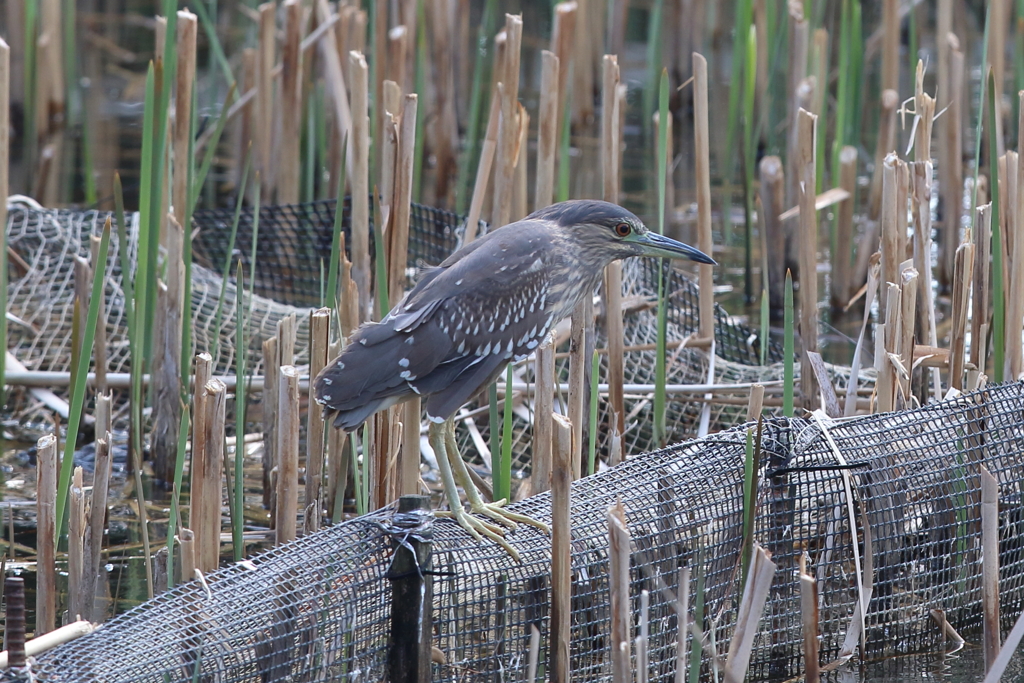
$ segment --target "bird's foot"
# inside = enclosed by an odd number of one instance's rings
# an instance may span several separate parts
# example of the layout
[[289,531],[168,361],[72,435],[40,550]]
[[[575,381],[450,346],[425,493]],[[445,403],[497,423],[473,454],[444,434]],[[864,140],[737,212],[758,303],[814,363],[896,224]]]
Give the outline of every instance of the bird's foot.
[[550,529],[548,525],[525,515],[513,512],[505,508],[506,500],[502,499],[493,503],[487,503],[480,501],[470,505],[472,512],[488,517],[514,530],[521,524],[533,526],[546,534],[550,535]]
[[504,538],[505,530],[499,526],[477,518],[470,514],[459,506],[450,511],[437,513],[437,516],[452,518],[477,541],[482,542],[486,538],[495,542],[508,552],[516,561],[521,563],[521,557],[518,551],[509,544]]

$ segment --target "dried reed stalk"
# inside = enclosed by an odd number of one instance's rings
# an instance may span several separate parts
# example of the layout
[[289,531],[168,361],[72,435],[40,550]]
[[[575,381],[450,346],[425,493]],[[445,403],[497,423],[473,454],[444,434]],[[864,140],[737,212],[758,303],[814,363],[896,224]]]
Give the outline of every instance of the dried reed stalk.
[[[276,498],[273,476],[276,465],[276,456],[277,400],[276,402],[278,372],[281,364],[277,337],[273,337],[263,341],[262,347],[263,355],[264,383],[261,405],[263,424],[263,506],[271,512],[271,528],[275,526]],[[194,412],[196,422],[202,419],[202,413],[196,408]],[[202,387],[197,367],[196,388]],[[196,394],[197,398],[201,392],[197,390]]]
[[999,534],[999,489],[997,480],[984,465],[980,465],[981,508],[980,512],[982,529],[982,598],[984,637],[984,656],[986,672],[990,669],[999,653],[1000,647],[999,563],[1000,543]]
[[724,670],[724,683],[740,683],[745,680],[754,641],[776,569],[776,565],[771,561],[769,553],[755,541],[750,569],[744,589],[734,632],[731,640]]
[[175,217],[180,225],[187,225],[188,206],[190,189],[189,184],[189,149],[191,138],[192,93],[196,67],[196,51],[197,17],[185,9],[177,13],[177,54],[175,112],[173,139],[174,169],[172,191],[172,201]]
[[295,539],[298,508],[298,458],[300,413],[299,400],[299,372],[292,364],[281,366],[278,377],[277,444],[278,465],[275,543],[279,545]]
[[406,274],[414,166],[414,152],[416,144],[416,129],[418,98],[416,94],[405,95],[401,121],[401,127],[395,179],[394,210],[390,232],[385,240],[388,244],[389,253],[388,260],[389,276],[388,289],[391,305],[396,305],[404,297],[407,279]]
[[[610,426],[610,430],[624,431],[625,408],[622,387],[624,380],[624,347],[622,308],[622,264],[617,261],[606,267],[604,278],[605,315],[608,349],[609,415],[613,422]],[[605,55],[603,59],[603,81],[602,100],[601,159],[603,182],[603,200],[619,204],[620,172],[620,117],[618,93],[620,71],[616,55]]]
[[[332,521],[341,519],[342,513],[343,500],[347,486],[349,473],[351,466],[349,460],[350,451],[347,447],[347,434],[342,430],[328,427],[327,432],[327,489],[324,509]],[[341,348],[341,343],[332,343],[328,349],[328,363],[339,355]]]
[[785,189],[785,181],[782,160],[777,156],[764,156],[759,165],[761,211],[766,238],[767,252],[767,287],[769,294],[770,310],[774,312],[781,311],[784,305],[785,271],[787,259],[787,234],[779,217],[784,209],[783,205]]
[[765,389],[764,384],[756,383],[751,387],[747,410],[747,414],[746,418],[748,422],[758,420],[763,408]]
[[531,489],[534,494],[549,490],[553,464],[553,431],[554,427],[551,416],[553,412],[554,396],[556,390],[555,373],[555,351],[553,337],[549,334],[538,347],[535,353],[535,388],[533,445],[531,465]]
[[971,338],[970,361],[979,371],[984,372],[986,357],[984,352],[987,335],[982,336],[982,327],[988,328],[992,297],[990,292],[991,274],[991,205],[987,204],[977,206],[977,213],[974,223],[974,239],[976,264],[973,283],[971,313]]
[[456,109],[456,80],[455,65],[459,55],[455,38],[458,29],[453,25],[455,18],[448,3],[426,3],[426,11],[433,36],[432,47],[434,83],[433,95],[434,119],[432,148],[435,160],[435,202],[443,206],[449,205],[458,167],[456,153],[459,142],[459,133]]
[[586,397],[589,392],[589,387],[586,382],[587,370],[592,360],[586,350],[587,332],[593,321],[593,302],[591,296],[585,296],[571,314],[571,329],[569,361],[568,416],[573,428],[573,450],[572,469],[573,479],[579,479],[582,475],[583,427],[585,416]]
[[[240,117],[236,127],[236,136],[234,141],[235,159],[233,181],[240,192],[247,192],[247,188],[240,187],[244,171],[245,157],[253,145],[256,137],[255,128],[254,103],[250,100],[241,108]],[[257,74],[257,54],[255,48],[243,48],[242,53],[241,81],[243,93],[255,92],[258,99],[258,94],[256,82]]]
[[[10,125],[11,79],[10,48],[4,40],[0,37],[0,196],[6,197],[10,196],[9,178],[10,164]],[[7,254],[7,209],[5,200],[0,207],[0,226],[5,226],[0,232],[0,253]],[[0,275],[3,282],[8,282],[6,258],[0,266]],[[3,325],[3,342],[5,351],[8,347],[7,332],[6,324]],[[14,3],[8,3],[9,8]],[[6,303],[6,294],[3,299]]]
[[[37,73],[41,70],[47,71],[46,88],[41,88],[37,85],[42,114],[49,120],[51,116],[63,114],[65,103],[65,81],[63,49],[74,49],[74,46],[63,46],[63,12],[67,10],[59,0],[42,0],[38,5],[40,34],[49,37],[49,44],[45,61],[42,54],[38,56]],[[41,133],[49,128],[38,128]],[[52,206],[44,202],[43,206]]]
[[882,24],[883,32],[882,55],[881,86],[883,91],[890,90],[899,91],[899,53],[901,29],[901,23],[899,13],[899,0],[883,0],[882,7]]
[[[95,374],[96,378],[95,385],[98,394],[104,394],[106,390],[107,358],[107,338],[106,334],[107,312],[104,300],[100,300],[93,347]],[[90,256],[93,267],[106,268],[106,264],[99,264],[99,258],[101,239],[98,235],[90,235]]]
[[958,390],[963,390],[963,376],[965,365],[965,339],[970,289],[973,278],[974,267],[975,245],[969,242],[970,236],[968,231],[967,240],[957,249],[954,268],[952,299],[952,326],[950,332],[951,346],[950,344],[949,386]]
[[519,106],[518,100],[520,63],[523,24],[522,17],[506,14],[506,55],[499,88],[502,93],[499,127],[494,199],[493,227],[500,227],[508,223],[511,215],[512,205],[513,175],[518,154],[519,126],[518,120]]
[[790,43],[787,89],[788,114],[787,118],[790,123],[790,130],[787,148],[787,163],[786,176],[788,180],[786,196],[786,206],[792,206],[797,203],[799,195],[798,173],[795,165],[797,156],[796,135],[798,112],[801,107],[810,108],[805,87],[807,74],[809,36],[809,23],[803,15],[803,3],[788,2]]
[[902,409],[910,407],[911,403],[911,381],[914,361],[915,347],[914,343],[918,304],[920,273],[914,268],[910,267],[904,269],[901,273],[901,289],[899,323],[899,329],[896,347],[890,351],[898,354],[904,371],[898,374],[897,382],[900,388],[898,393],[896,407]]
[[300,48],[303,31],[303,8],[298,0],[284,0],[285,22],[285,37],[282,53],[281,103],[283,112],[280,150],[277,156],[279,171],[277,190],[277,203],[282,204],[293,204],[299,202],[299,189],[301,173],[300,148],[302,118],[302,64]]
[[801,616],[803,635],[803,649],[805,670],[804,677],[806,683],[816,683],[820,680],[819,657],[819,643],[818,639],[819,621],[817,587],[816,579],[807,570],[807,564],[808,558],[806,553],[802,553],[799,560],[799,575]]
[[[108,430],[103,430],[103,437],[96,439],[94,476],[90,507],[89,526],[86,536],[85,553],[86,563],[83,572],[82,593],[85,601],[83,605],[83,617],[93,622],[100,622],[103,618],[103,610],[96,605],[97,587],[105,574],[101,572],[102,547],[107,509],[108,489],[112,466],[112,461],[110,449],[111,436]],[[98,402],[105,400],[109,407],[111,397],[109,394],[99,398]]]
[[[694,145],[696,183],[697,183],[697,236],[698,248],[704,253],[710,256],[712,252],[709,131],[707,62],[704,56],[696,52],[692,54],[695,122]],[[698,313],[699,317],[698,334],[701,340],[711,340],[714,335],[714,310],[713,273],[712,266],[701,263],[698,267]]]
[[204,414],[201,439],[193,439],[193,457],[191,473],[190,526],[196,536],[196,565],[205,575],[219,567],[222,496],[222,476],[224,464],[226,401],[226,384],[214,377],[206,383],[202,391],[203,398],[197,410],[202,409]]
[[876,326],[875,345],[875,368],[877,372],[876,389],[878,412],[890,412],[893,408],[893,396],[895,377],[894,369],[887,355],[895,346],[900,308],[900,286],[894,282],[888,282],[884,300],[886,302],[884,323]]
[[856,189],[857,149],[852,146],[844,146],[839,154],[840,170],[839,186],[849,193],[849,198],[841,203],[839,207],[836,226],[836,252],[833,258],[832,281],[832,308],[837,310],[845,306],[854,292],[851,285],[852,276],[853,232],[854,197]]
[[943,223],[938,273],[940,287],[946,292],[953,284],[954,254],[960,242],[959,233],[963,191],[961,158],[962,146],[960,139],[960,99],[962,95],[963,64],[961,52],[959,56],[959,73],[955,73],[954,54],[959,51],[959,41],[952,31],[953,0],[940,0],[938,5],[936,41],[938,53],[938,71],[936,99],[936,110],[945,112],[937,139],[940,195],[942,206]]
[[802,275],[800,285],[800,335],[803,352],[801,363],[801,395],[804,408],[812,410],[819,406],[818,386],[806,353],[817,350],[817,328],[818,322],[817,303],[816,250],[818,230],[815,206],[817,117],[801,108],[797,118],[799,158],[797,164],[800,181],[800,268]]
[[[559,2],[555,7],[550,50],[558,59],[557,115],[555,125],[555,141],[554,145],[557,164],[569,163],[569,159],[560,159],[561,140],[566,104],[570,86],[568,81],[574,52],[575,27],[577,22],[578,4],[575,0],[567,2]],[[557,170],[553,178],[558,177]]]
[[[305,476],[304,504],[307,508],[303,530],[317,531],[320,525],[321,493],[325,453],[325,435],[323,414],[318,405],[310,401],[307,416],[306,438],[307,442]],[[331,313],[329,308],[320,308],[310,313],[309,332],[309,378],[314,380],[326,365],[330,333],[330,319]],[[240,444],[236,446],[235,458],[241,457],[244,449]]]
[[576,27],[572,34],[573,48],[573,67],[571,71],[573,77],[572,120],[574,124],[587,126],[593,121],[593,97],[595,86],[596,57],[598,53],[598,46],[603,43],[599,28],[595,36],[594,27],[599,24],[601,12],[597,3],[592,0],[578,0],[578,9],[576,19]]
[[55,511],[57,488],[57,443],[55,435],[47,434],[37,441],[37,476],[36,480],[37,516],[37,547],[36,624],[35,635],[46,633],[54,629],[56,617],[56,597],[57,593],[55,556],[56,548],[56,524]]
[[517,119],[518,130],[517,137],[516,158],[512,194],[511,211],[508,221],[513,222],[523,219],[529,213],[528,204],[528,179],[527,158],[529,123],[530,118],[528,112],[521,104],[517,103],[518,114]]
[[882,200],[884,167],[887,156],[895,151],[897,124],[897,107],[899,103],[899,97],[895,89],[884,90],[881,97],[881,110],[875,153],[875,171],[872,177],[869,195],[869,219],[874,220],[879,219],[879,213]]
[[371,305],[370,286],[371,269],[369,249],[370,231],[369,148],[368,71],[365,59],[361,53],[352,52],[349,56],[349,66],[351,77],[353,133],[353,174],[350,180],[352,190],[351,223],[352,278],[358,291],[357,315],[360,322],[366,320]]
[[[897,283],[899,263],[903,260],[899,251],[897,192],[898,188],[897,173],[897,158],[894,152],[890,152],[885,158],[882,167],[882,198],[880,223],[881,237],[881,266],[882,284]],[[880,317],[884,319],[887,301],[884,297],[880,302]]]
[[404,90],[409,89],[407,80],[406,67],[409,36],[406,26],[400,25],[389,30],[387,34],[387,61],[386,79],[394,82]]
[[548,412],[548,416],[553,426],[552,438],[554,459],[551,471],[552,545],[551,606],[551,626],[549,650],[551,659],[551,678],[552,682],[567,683],[570,679],[570,652],[572,587],[571,582],[571,531],[570,520],[571,498],[571,463],[573,448],[573,432],[571,423],[560,414]]
[[625,511],[620,500],[617,504],[609,507],[606,515],[609,533],[609,572],[612,678],[615,683],[631,683],[632,677],[630,672],[631,612],[629,593],[630,578],[631,536],[626,523]]
[[154,475],[163,482],[173,482],[182,407],[181,400],[181,386],[182,324],[184,288],[184,267],[183,258],[184,236],[181,224],[172,216],[168,214],[164,234],[167,249],[166,282],[158,280],[155,325],[156,329],[154,343],[155,354],[151,378],[153,395],[153,421],[152,442]]
[[492,96],[487,128],[482,145],[470,208],[466,224],[464,242],[468,243],[475,238],[486,195],[497,146],[501,100],[500,94],[496,89]]
[[176,537],[177,542],[180,549],[181,559],[181,578],[183,582],[194,580],[196,572],[196,559],[195,536],[194,532],[188,528],[181,528]]
[[[335,145],[340,145],[343,138],[352,132],[352,116],[346,86],[347,77],[342,67],[346,60],[342,57],[348,53],[342,51],[339,44],[339,31],[337,27],[332,37],[317,41],[317,48],[324,74],[324,82],[333,107],[333,117],[335,128],[333,139]],[[323,24],[331,19],[332,10],[327,0],[318,0],[315,4],[315,15],[318,23]],[[332,166],[332,181],[340,171],[340,164],[345,163],[351,174],[352,151],[350,146],[348,158],[344,160],[340,159],[340,147],[338,151],[338,163]],[[336,181],[329,184],[333,188],[337,186]],[[340,20],[335,26],[340,26]]]
[[256,168],[262,179],[262,197],[272,198],[277,166],[273,148],[275,112],[274,80],[273,73],[276,61],[276,19],[274,2],[266,2],[259,6],[257,77],[256,140]]
[[[1018,273],[1024,266],[1024,136],[1024,90],[1018,93],[1020,106],[1018,124],[1018,146],[1015,187],[1011,197],[1012,202],[1010,214],[1013,218],[1012,222],[1008,221],[1007,240],[1012,251],[1007,262],[1007,273]],[[1024,369],[1024,346],[1022,346],[1022,329],[1024,329],[1024,277],[1017,276],[1009,278],[1009,291],[1006,326],[1007,334],[1006,347],[1006,357],[1008,368],[1007,379],[1014,380],[1018,379]]]
[[83,471],[80,466],[75,466],[69,495],[68,546],[68,616],[72,622],[87,616],[91,597],[83,593],[83,575],[85,567],[85,556],[84,539],[86,528],[86,502],[84,490]]
[[538,118],[538,143],[535,194],[535,210],[544,208],[552,203],[555,180],[555,163],[559,127],[558,111],[560,99],[559,78],[560,61],[557,55],[544,49],[541,53],[542,59],[542,69],[540,99]]

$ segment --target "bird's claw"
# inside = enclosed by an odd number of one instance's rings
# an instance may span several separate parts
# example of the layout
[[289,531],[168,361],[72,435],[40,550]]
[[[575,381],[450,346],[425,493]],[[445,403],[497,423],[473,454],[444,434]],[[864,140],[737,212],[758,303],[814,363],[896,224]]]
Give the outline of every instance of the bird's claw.
[[505,530],[486,521],[476,518],[461,508],[457,508],[448,512],[438,512],[438,516],[452,518],[478,542],[483,542],[484,538],[490,539],[499,545],[518,562],[522,562],[519,552],[504,539]]
[[548,525],[525,515],[513,512],[505,509],[506,499],[502,499],[493,503],[481,503],[477,505],[471,505],[472,512],[486,516],[514,530],[521,524],[533,526],[550,536],[550,529]]

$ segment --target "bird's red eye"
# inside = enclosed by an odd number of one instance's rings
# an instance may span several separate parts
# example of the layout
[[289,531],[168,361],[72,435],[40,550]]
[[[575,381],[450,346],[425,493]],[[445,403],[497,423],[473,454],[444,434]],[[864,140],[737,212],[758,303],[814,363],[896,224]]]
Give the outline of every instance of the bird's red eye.
[[622,222],[615,225],[615,231],[618,236],[623,238],[629,236],[632,230],[631,226],[628,223]]

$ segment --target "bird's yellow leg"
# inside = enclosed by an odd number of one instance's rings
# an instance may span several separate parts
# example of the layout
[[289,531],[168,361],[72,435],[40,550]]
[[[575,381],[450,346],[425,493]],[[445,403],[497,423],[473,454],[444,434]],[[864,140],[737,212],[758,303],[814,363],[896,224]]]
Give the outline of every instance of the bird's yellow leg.
[[450,418],[445,424],[445,433],[446,449],[456,476],[465,491],[472,512],[484,515],[502,524],[514,529],[521,523],[536,527],[545,533],[550,535],[550,529],[548,525],[524,515],[504,509],[504,505],[509,501],[502,499],[489,504],[485,502],[470,478],[467,467],[459,452],[455,437],[454,421]]
[[504,529],[488,522],[474,517],[463,509],[455,478],[452,471],[451,460],[446,448],[445,425],[431,422],[428,429],[428,438],[435,455],[449,503],[450,512],[446,514],[442,512],[438,516],[451,516],[476,540],[482,542],[485,537],[499,544],[517,561],[521,561],[520,554],[503,539]]

